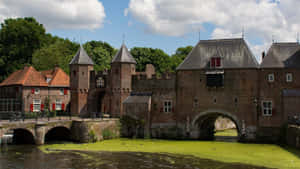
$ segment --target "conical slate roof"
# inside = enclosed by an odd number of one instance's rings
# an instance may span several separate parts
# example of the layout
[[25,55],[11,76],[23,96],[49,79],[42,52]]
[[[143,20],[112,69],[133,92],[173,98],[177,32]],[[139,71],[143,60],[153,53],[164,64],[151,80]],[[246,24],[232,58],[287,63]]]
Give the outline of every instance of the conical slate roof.
[[263,60],[260,67],[263,68],[283,68],[300,67],[300,57],[299,53],[300,49],[300,45],[297,43],[273,43],[264,59]]
[[132,55],[130,53],[125,45],[126,44],[122,44],[121,48],[120,49],[116,55],[114,57],[112,61],[112,63],[131,63],[136,64],[136,62]]
[[88,55],[82,46],[80,44],[80,47],[77,52],[75,56],[73,58],[69,64],[73,64],[88,65],[94,65],[93,61],[92,60]]
[[177,70],[187,70],[204,69],[209,68],[210,59],[213,57],[220,57],[222,60],[222,68],[258,68],[258,63],[256,59],[248,47],[244,39],[217,39],[215,40],[201,40],[193,49],[186,58],[177,68]]

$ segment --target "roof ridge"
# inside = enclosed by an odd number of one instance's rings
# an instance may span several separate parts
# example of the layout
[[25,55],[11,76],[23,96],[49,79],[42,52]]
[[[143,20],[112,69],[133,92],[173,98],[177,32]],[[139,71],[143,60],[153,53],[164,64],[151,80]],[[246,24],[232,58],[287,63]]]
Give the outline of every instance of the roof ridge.
[[49,85],[52,85],[53,80],[57,77],[57,74],[59,70],[59,68],[54,68],[54,70],[52,71],[54,71],[51,81],[50,80]]

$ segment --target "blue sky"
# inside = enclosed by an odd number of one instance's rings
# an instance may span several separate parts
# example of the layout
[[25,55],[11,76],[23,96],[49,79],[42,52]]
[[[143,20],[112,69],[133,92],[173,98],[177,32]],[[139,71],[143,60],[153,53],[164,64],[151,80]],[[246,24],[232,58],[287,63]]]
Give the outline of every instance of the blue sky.
[[0,21],[9,18],[33,16],[46,27],[47,31],[55,35],[79,42],[83,43],[90,40],[105,41],[109,43],[117,49],[121,46],[123,39],[123,35],[125,35],[125,43],[129,48],[136,47],[145,47],[160,48],[169,54],[173,54],[177,48],[189,45],[195,46],[199,39],[199,31],[203,40],[209,39],[232,38],[241,38],[244,31],[245,39],[259,62],[262,51],[267,51],[272,42],[296,42],[298,32],[300,32],[300,13],[298,8],[300,5],[300,0],[187,0],[77,0],[28,0],[24,1],[16,0],[0,0]]
[[[101,41],[105,41],[111,44],[113,47],[118,48],[122,45],[123,38],[125,34],[125,42],[128,48],[131,48],[136,46],[141,47],[145,47],[160,48],[164,50],[167,54],[173,54],[176,50],[179,47],[191,45],[194,46],[198,42],[199,38],[199,33],[195,32],[189,33],[183,36],[178,37],[156,34],[146,31],[146,26],[142,23],[136,20],[131,16],[125,16],[124,11],[128,6],[129,0],[114,1],[110,0],[102,0],[103,5],[105,8],[106,17],[102,28],[98,28],[94,30],[77,30],[53,29],[49,31],[51,33],[55,35],[73,40],[84,43],[86,41],[94,40]],[[202,38],[205,39],[209,38],[209,34],[211,33],[211,29],[212,25],[207,26],[207,31],[202,33]],[[128,23],[133,23],[129,27]]]

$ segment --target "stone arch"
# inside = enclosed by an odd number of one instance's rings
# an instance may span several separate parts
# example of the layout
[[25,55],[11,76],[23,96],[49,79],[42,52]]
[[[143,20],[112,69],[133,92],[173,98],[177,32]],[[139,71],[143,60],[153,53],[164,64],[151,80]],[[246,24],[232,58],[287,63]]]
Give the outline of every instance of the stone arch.
[[16,144],[35,144],[35,136],[34,132],[26,128],[12,128],[5,131],[8,132],[9,130],[13,130],[13,143]]
[[196,130],[200,130],[198,136],[199,134],[199,138],[205,139],[206,135],[207,134],[205,130],[209,130],[209,126],[210,128],[215,122],[218,117],[221,116],[229,118],[236,126],[236,127],[238,134],[238,138],[240,139],[243,134],[242,133],[242,123],[237,116],[233,114],[223,110],[217,109],[209,109],[198,114],[194,117],[191,124],[192,124],[192,128]]
[[46,129],[44,140],[46,144],[46,142],[57,141],[70,141],[71,139],[71,131],[69,127],[69,126],[62,125],[59,125],[52,127],[47,130]]

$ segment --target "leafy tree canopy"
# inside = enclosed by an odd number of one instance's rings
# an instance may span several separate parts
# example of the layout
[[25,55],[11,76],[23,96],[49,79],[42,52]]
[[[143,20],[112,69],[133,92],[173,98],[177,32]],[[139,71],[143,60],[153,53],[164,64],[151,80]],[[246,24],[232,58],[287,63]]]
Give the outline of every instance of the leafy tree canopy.
[[115,54],[116,54],[117,50],[111,46],[111,45],[106,42],[96,41],[92,41],[85,43],[83,46],[86,51],[90,57],[91,57],[94,62],[94,69],[97,71],[101,71],[105,69],[109,69],[111,61]]
[[27,18],[7,19],[1,24],[0,35],[0,70],[1,68],[0,77],[2,81],[5,78],[11,73],[17,70],[22,68],[26,64],[31,64],[31,60],[33,52],[41,47],[45,43],[45,39],[46,35],[43,25],[38,23],[34,18],[29,17]]
[[155,68],[157,73],[161,73],[160,74],[164,72],[171,71],[170,65],[171,61],[169,55],[164,52],[164,51],[160,49],[147,48],[133,47],[130,52],[135,59],[137,63],[136,67],[137,71],[145,71],[145,68],[146,64],[153,64]]
[[181,47],[177,49],[175,54],[173,56],[172,54],[171,61],[171,67],[172,71],[176,71],[176,69],[179,65],[179,64],[183,62],[183,61],[191,51],[194,48],[191,46],[187,46],[185,47]]
[[49,45],[50,46],[45,46],[35,51],[32,58],[32,63],[34,67],[38,70],[47,70],[52,69],[56,66],[58,66],[64,70],[67,74],[69,71],[69,63],[75,54],[79,46],[77,43],[72,42],[67,39],[57,39],[54,43]]

